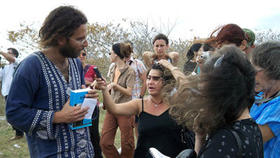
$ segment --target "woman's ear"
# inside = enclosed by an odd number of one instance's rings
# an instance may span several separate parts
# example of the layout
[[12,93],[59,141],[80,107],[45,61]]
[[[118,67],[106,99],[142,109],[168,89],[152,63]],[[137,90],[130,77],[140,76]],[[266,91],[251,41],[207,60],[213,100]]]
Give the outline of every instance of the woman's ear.
[[239,46],[242,51],[245,51],[247,48],[247,42],[248,41],[244,40],[240,43],[242,44]]

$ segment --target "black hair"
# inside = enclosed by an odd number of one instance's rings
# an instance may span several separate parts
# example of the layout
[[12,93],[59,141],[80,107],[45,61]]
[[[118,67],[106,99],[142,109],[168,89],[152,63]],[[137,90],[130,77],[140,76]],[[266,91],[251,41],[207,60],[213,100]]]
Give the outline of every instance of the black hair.
[[169,41],[167,36],[161,33],[157,35],[156,35],[153,40],[152,43],[153,44],[154,44],[156,40],[164,40],[167,46],[169,43]]
[[6,50],[11,50],[12,52],[15,56],[17,58],[19,55],[18,51],[14,48],[9,48]]
[[113,52],[119,56],[120,58],[121,59],[128,58],[131,54],[133,51],[131,45],[128,43],[117,43],[113,44],[112,48]]
[[254,102],[255,90],[254,92],[255,82],[255,71],[251,64],[244,54],[240,49],[235,46],[225,46],[216,53],[220,56],[215,56],[207,62],[205,64],[201,69],[204,86],[203,90],[205,95],[209,100],[211,106],[208,108],[211,108],[217,117],[220,117],[219,121],[222,124],[226,123],[229,124],[236,120],[242,113],[244,109],[249,108]]
[[192,45],[188,51],[186,55],[186,56],[188,59],[188,61],[193,59],[194,57],[194,52],[200,51],[198,50],[201,48],[202,44],[200,43],[196,43]]
[[255,86],[255,70],[241,50],[235,46],[223,46],[217,53],[208,60],[206,62],[202,68],[200,76],[191,76],[187,78],[186,82],[182,81],[179,83],[179,87],[176,94],[170,99],[170,114],[176,119],[178,123],[188,126],[189,129],[193,128],[193,124],[195,117],[197,125],[194,130],[201,133],[204,137],[207,134],[211,134],[218,129],[223,128],[230,125],[239,118],[245,109],[250,108],[254,102],[255,92],[254,90]]

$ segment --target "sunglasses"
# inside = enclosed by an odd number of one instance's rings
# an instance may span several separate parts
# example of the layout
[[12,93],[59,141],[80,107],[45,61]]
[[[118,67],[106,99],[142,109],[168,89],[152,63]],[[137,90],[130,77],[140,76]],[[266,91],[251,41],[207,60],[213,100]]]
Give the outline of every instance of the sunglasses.
[[82,56],[86,56],[86,53],[82,53]]
[[149,80],[159,81],[159,80],[163,78],[160,76],[150,76],[150,75],[146,78]]

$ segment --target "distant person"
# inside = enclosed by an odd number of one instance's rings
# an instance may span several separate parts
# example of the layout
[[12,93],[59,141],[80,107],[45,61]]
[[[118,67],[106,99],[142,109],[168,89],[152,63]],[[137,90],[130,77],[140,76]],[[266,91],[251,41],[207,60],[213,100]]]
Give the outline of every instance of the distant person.
[[[81,108],[81,106],[69,106],[69,91],[84,88],[84,84],[83,68],[81,62],[77,58],[82,50],[89,45],[86,39],[87,33],[87,18],[82,12],[70,6],[60,6],[49,13],[44,22],[39,32],[41,50],[31,54],[22,61],[15,73],[7,102],[6,114],[8,122],[26,133],[27,141],[31,158],[55,158],[59,157],[63,158],[68,157],[79,158],[77,157],[90,158],[94,157],[94,150],[91,141],[88,127],[73,130],[69,128],[69,123],[72,123],[83,120],[89,108]],[[85,97],[90,98],[97,98],[99,94],[94,90],[89,90]]]
[[[116,115],[107,110],[104,120],[101,137],[100,144],[103,153],[106,158],[129,158],[133,157],[134,149],[135,148],[134,139],[133,129],[134,123],[134,116],[128,116]],[[111,62],[116,63],[112,67],[110,77],[110,83],[108,84],[108,88],[115,103],[120,103],[130,101],[132,98],[132,92],[135,82],[135,71],[126,63],[125,58],[127,58],[131,55],[132,51],[130,44],[124,43],[115,43],[112,47],[110,55]],[[116,148],[114,144],[116,132],[119,126],[121,137],[121,152],[119,153]],[[106,110],[106,104],[104,103],[103,105]]]
[[279,158],[280,154],[280,147],[279,149],[280,141],[280,80],[280,41],[276,42],[267,42],[262,44],[258,46],[252,51],[252,55],[251,62],[255,69],[256,73],[255,77],[256,81],[255,92],[261,92],[257,95],[256,100],[250,110],[250,114],[256,121],[259,125],[261,131],[264,144],[264,158]]
[[197,64],[195,60],[196,60],[197,54],[202,44],[200,43],[195,43],[193,44],[192,44],[188,51],[186,55],[187,59],[187,60],[184,65],[184,69],[183,70],[186,75],[190,75],[195,69],[196,68]]
[[255,47],[255,43],[254,45],[255,39],[255,33],[251,30],[247,28],[243,28],[243,30],[245,33],[245,35],[247,39],[247,46],[245,50],[244,51],[246,52],[247,56],[250,56],[250,54]]
[[179,59],[179,53],[177,52],[169,52],[168,54],[167,50],[169,49],[169,40],[167,36],[163,34],[159,34],[155,36],[152,42],[153,46],[154,52],[150,52],[148,51],[143,53],[143,59],[147,67],[150,68],[153,63],[162,59],[165,59],[172,63],[172,64],[176,66]]
[[[188,59],[184,66],[184,73],[187,75],[192,75],[199,74],[201,68],[207,59],[213,54],[214,48],[209,45],[210,44],[205,43],[201,42],[203,43],[197,43],[193,44],[187,53]],[[191,59],[193,60],[188,60]]]
[[243,52],[246,50],[247,46],[247,38],[245,34],[245,33],[241,27],[235,24],[227,24],[213,31],[210,36],[206,43],[211,43],[211,47],[212,46],[215,48],[220,48],[225,45],[233,44],[240,48]]
[[[19,63],[19,61],[17,58],[19,54],[17,50],[14,48],[7,48],[8,52],[7,53],[0,51],[0,53],[9,63],[9,64],[4,66],[0,71],[0,79],[2,82],[2,89],[1,91],[2,95],[5,99],[6,102],[8,97],[8,96],[13,78],[13,75],[15,70]],[[14,140],[18,139],[23,138],[24,133],[20,130],[12,126],[13,128],[16,132],[14,137],[10,138],[10,140]]]
[[[127,64],[135,71],[136,77],[135,83],[132,92],[132,99],[139,98],[143,98],[145,94],[146,90],[146,76],[147,70],[145,66],[142,61],[133,57],[133,52],[132,53],[129,57],[128,57],[125,59]],[[135,119],[135,132],[137,138],[138,136],[138,117],[136,114]],[[126,43],[129,43],[133,51],[133,49],[133,43],[129,41],[126,41]]]
[[[89,127],[90,131],[90,135],[92,144],[94,148],[94,152],[95,154],[93,158],[102,158],[102,153],[101,148],[99,144],[100,143],[99,124],[99,112],[100,114],[99,107],[99,101],[98,104],[95,108],[92,115],[92,126]],[[91,84],[95,81],[96,77],[96,75],[94,69],[95,65],[86,64],[87,54],[86,50],[82,50],[79,57],[82,63],[84,74],[84,78],[86,87],[90,87]]]

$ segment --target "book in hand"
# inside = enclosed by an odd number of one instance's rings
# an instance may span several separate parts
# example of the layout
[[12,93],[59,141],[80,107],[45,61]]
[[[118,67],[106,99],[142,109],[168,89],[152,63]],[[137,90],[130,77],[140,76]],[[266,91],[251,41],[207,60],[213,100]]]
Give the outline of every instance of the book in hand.
[[89,98],[85,98],[85,96],[88,92],[90,89],[91,88],[87,88],[85,89],[71,90],[70,93],[70,106],[81,106],[81,108],[89,107],[88,113],[86,114],[85,118],[81,121],[76,122],[74,123],[70,123],[69,125],[72,130],[78,129],[90,126],[92,126],[92,121],[91,117],[96,105],[97,105],[97,99]]

